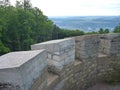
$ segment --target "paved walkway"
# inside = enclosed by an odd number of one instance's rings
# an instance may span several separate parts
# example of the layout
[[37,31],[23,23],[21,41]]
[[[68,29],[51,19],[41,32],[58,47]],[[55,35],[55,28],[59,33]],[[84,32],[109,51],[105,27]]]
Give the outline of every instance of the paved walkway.
[[92,87],[86,90],[120,90],[120,83],[119,83],[115,85],[111,85],[104,83],[101,83],[97,84]]

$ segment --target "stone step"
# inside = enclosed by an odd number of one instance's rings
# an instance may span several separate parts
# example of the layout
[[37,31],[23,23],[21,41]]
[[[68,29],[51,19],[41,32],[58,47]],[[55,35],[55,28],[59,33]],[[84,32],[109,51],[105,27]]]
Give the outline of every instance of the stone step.
[[55,86],[59,80],[59,76],[51,72],[48,72],[47,81],[47,90],[53,90],[53,86],[54,88]]

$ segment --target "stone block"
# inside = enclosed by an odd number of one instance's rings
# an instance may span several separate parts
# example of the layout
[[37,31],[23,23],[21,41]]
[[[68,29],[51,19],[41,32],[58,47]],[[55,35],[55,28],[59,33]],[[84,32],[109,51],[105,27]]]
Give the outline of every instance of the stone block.
[[79,36],[75,37],[75,47],[76,59],[82,60],[82,61],[90,59],[96,59],[98,56],[99,46],[100,38],[99,40],[99,35],[86,35],[82,36]]
[[[6,86],[7,90],[30,90],[31,86],[33,85],[35,80],[42,75],[44,71],[47,66],[46,52],[43,50],[37,50],[35,51],[29,51],[13,52],[9,53],[4,55],[0,57],[0,84],[1,82],[3,86],[4,85],[8,84],[8,86]],[[10,88],[9,84],[10,85],[12,85],[10,86],[14,88]],[[18,89],[15,89],[16,88]]]
[[120,54],[120,34],[104,34],[100,36],[101,41],[100,46],[100,50],[101,52],[110,56],[113,55],[119,56]]
[[47,53],[47,57],[48,65],[49,70],[55,73],[59,74],[64,67],[64,65],[68,64],[72,62],[74,62],[75,52],[75,43],[74,39],[70,38],[66,38],[66,39],[53,40],[51,41],[40,43],[32,45],[31,44],[31,49],[34,50],[42,49],[46,49]]

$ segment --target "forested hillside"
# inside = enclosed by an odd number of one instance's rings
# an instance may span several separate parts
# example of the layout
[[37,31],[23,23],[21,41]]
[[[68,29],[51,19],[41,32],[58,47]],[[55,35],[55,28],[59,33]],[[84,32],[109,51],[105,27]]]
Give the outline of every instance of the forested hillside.
[[69,17],[70,16],[66,17],[49,17],[55,24],[61,28],[74,29],[79,29],[85,31],[83,32],[98,31],[99,29],[100,28],[107,29],[111,30],[110,31],[114,29],[114,27],[120,23],[120,16],[73,16]]
[[35,7],[35,8],[32,7],[29,1],[21,4],[20,2],[16,2],[16,6],[15,7],[11,6],[0,6],[0,55],[1,55],[8,52],[13,51],[28,50],[30,49],[30,45],[36,43],[45,41],[55,39],[67,37],[72,36],[81,35],[85,33],[83,32],[78,30],[74,31],[70,31],[61,29],[55,25],[54,25],[52,21],[48,19],[45,15],[43,15],[42,11],[38,8]]

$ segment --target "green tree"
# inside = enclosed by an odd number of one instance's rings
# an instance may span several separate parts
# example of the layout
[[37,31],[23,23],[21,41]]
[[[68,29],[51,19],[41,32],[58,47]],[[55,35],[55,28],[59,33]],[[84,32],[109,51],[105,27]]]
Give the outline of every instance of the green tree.
[[103,28],[100,28],[98,32],[100,33],[98,34],[103,34],[104,32]]
[[104,32],[105,33],[109,33],[110,32],[109,29],[105,29]]
[[98,32],[94,31],[85,33],[86,34],[98,34]]
[[31,6],[30,0],[24,0],[23,5],[25,10],[27,10],[32,9],[32,4]]
[[84,35],[84,32],[79,30],[73,30],[61,29],[61,34],[62,38],[67,37],[77,36]]
[[114,28],[113,32],[116,33],[120,33],[120,24]]
[[3,43],[0,41],[0,55],[7,53],[10,51],[8,47],[5,47]]
[[30,45],[32,44],[41,42],[53,39],[56,39],[68,37],[82,35],[84,34],[84,32],[79,30],[70,30],[62,29],[57,26],[53,24],[53,22],[46,17],[38,7],[33,8],[29,0],[24,0],[27,2],[23,3],[17,1],[16,6],[17,7],[9,6],[6,7],[0,6],[0,55],[6,53],[10,51],[15,51],[28,50],[30,49]]

